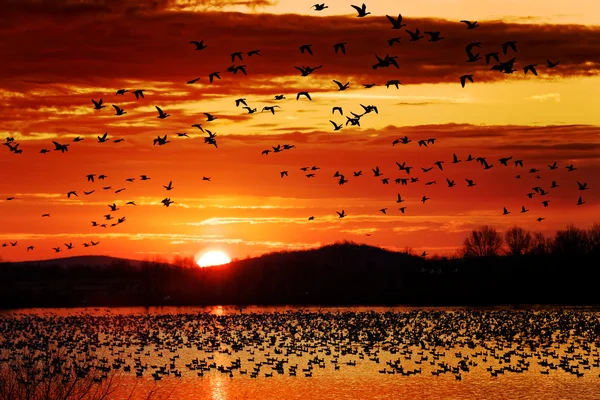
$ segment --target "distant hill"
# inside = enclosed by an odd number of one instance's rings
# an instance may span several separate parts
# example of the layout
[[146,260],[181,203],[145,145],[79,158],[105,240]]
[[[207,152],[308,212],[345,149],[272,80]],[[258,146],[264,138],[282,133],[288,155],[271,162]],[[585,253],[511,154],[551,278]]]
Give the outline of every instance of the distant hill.
[[121,264],[125,263],[134,266],[139,266],[142,261],[101,255],[87,255],[85,256],[77,256],[52,259],[16,262],[4,263],[6,264],[10,264],[24,268],[36,266],[43,267],[54,267],[59,266],[64,268],[83,267],[81,266],[90,267],[102,267],[117,264]]
[[417,256],[366,245],[345,242],[308,250],[276,252],[237,261],[217,267],[200,268],[191,260],[170,264],[160,262],[131,260],[102,256],[76,257],[30,262],[0,264],[0,308],[36,307],[182,305],[248,304],[341,305],[479,305],[549,303],[556,304],[600,304],[595,284],[600,277],[598,256],[569,257],[550,255],[425,259]]

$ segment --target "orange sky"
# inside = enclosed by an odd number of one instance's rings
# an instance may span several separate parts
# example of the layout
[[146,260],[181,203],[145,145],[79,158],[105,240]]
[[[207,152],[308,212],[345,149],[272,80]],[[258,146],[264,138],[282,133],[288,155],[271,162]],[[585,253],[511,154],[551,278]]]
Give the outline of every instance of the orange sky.
[[[236,258],[275,250],[306,248],[345,239],[399,249],[409,247],[432,254],[452,254],[471,228],[487,222],[502,230],[514,224],[549,233],[570,223],[585,227],[599,220],[600,118],[594,99],[599,91],[600,14],[586,11],[598,6],[588,1],[573,1],[567,6],[533,1],[515,8],[514,1],[423,1],[398,8],[382,1],[366,3],[373,14],[359,19],[346,2],[332,1],[323,13],[309,9],[314,2],[245,2],[199,1],[123,2],[75,2],[55,0],[42,6],[32,1],[0,6],[0,13],[10,16],[0,28],[0,51],[9,62],[0,63],[0,104],[4,110],[0,138],[13,137],[24,153],[16,155],[3,145],[0,149],[0,243],[19,241],[17,246],[0,247],[0,258],[7,260],[40,259],[67,255],[102,254],[135,258],[196,254],[217,248]],[[484,60],[467,64],[466,43],[482,41],[481,55],[498,50],[502,60],[517,56],[514,75],[490,71]],[[411,41],[405,30],[393,30],[384,15],[402,12],[408,30],[442,31],[443,42]],[[335,133],[329,120],[344,124],[350,112],[363,112],[360,103],[377,105],[379,113],[362,116],[361,127],[347,126]],[[100,223],[114,201],[120,208],[112,217],[127,216],[124,224],[106,228],[92,227],[91,220]],[[227,73],[234,51],[242,51],[248,75]],[[494,168],[485,170],[476,162],[452,164],[453,152],[463,160],[469,155],[486,157]],[[218,149],[203,142],[204,133],[190,126],[196,122],[217,133]],[[400,68],[372,68],[378,56],[397,55]],[[39,154],[41,148],[53,149],[52,140],[70,144],[68,153]],[[261,155],[261,151],[286,142],[297,147],[278,154]],[[114,95],[121,89],[145,89],[145,99]],[[525,168],[501,167],[497,158],[524,159]],[[515,39],[518,53],[503,55],[500,44]],[[242,96],[258,112],[250,115],[233,101]],[[295,66],[324,66],[307,77],[301,77]],[[470,31],[456,19],[478,19],[481,27]],[[473,73],[475,82],[461,89],[458,76]],[[419,177],[419,182],[404,186],[393,183],[399,177]],[[526,198],[533,186],[542,186],[550,194]],[[346,41],[347,55],[333,53],[333,43]],[[188,41],[204,39],[209,48],[197,52]],[[166,134],[170,142],[164,146],[152,146],[154,137]],[[522,73],[526,64],[537,64],[538,77]],[[320,168],[310,180],[300,168],[313,165]],[[86,174],[107,174],[105,181],[86,182]],[[339,93],[332,79],[350,83],[350,89]],[[396,193],[405,198],[406,214],[398,212]],[[398,170],[396,161],[415,167],[410,175]],[[333,176],[339,170],[350,181],[341,187]],[[433,146],[418,147],[418,139],[438,138]],[[392,146],[392,141],[407,134],[412,143]],[[106,108],[94,111],[91,99],[103,99]],[[172,115],[165,120],[157,119],[156,105]],[[311,43],[314,55],[301,54],[298,47]],[[313,100],[294,99],[299,91],[309,91]],[[219,70],[222,79],[209,84],[208,74]],[[403,82],[399,89],[384,87],[392,78]],[[128,114],[115,117],[112,103],[121,106]],[[444,160],[444,170],[420,171]],[[96,136],[108,131],[109,143],[98,143]],[[590,190],[578,192],[576,181],[587,182]],[[176,202],[167,209],[159,203],[167,196]],[[398,36],[402,43],[390,47],[385,40]],[[333,106],[342,106],[345,116],[330,113]],[[91,250],[81,245],[92,240],[101,242]],[[378,165],[384,174],[378,179],[370,170]],[[245,52],[260,48],[261,56],[248,57]],[[546,59],[561,62],[553,69],[546,68]],[[218,116],[216,121],[206,122],[205,111]],[[260,110],[278,104],[275,115]],[[335,212],[344,209],[349,216],[340,220]],[[174,132],[187,132],[191,138],[177,138]],[[456,187],[447,188],[446,177],[456,181]],[[578,170],[567,173],[565,165],[574,164]],[[466,178],[475,180],[476,187],[466,187]],[[276,94],[285,94],[286,100],[273,101]],[[551,201],[548,209],[540,205],[543,198]],[[377,83],[373,89],[361,88],[365,83]],[[552,171],[548,168],[555,160],[560,168]],[[574,205],[582,194],[586,205]],[[425,195],[431,198],[424,206],[419,200]],[[391,177],[389,186],[381,183],[383,177]],[[80,196],[66,199],[72,189]],[[172,180],[173,191],[162,188]],[[513,213],[502,217],[503,206]],[[74,242],[73,251],[62,244]],[[141,173],[152,179],[140,182]],[[521,215],[521,205],[531,210]],[[387,206],[387,216],[377,211]],[[192,86],[185,82],[200,77]],[[362,177],[351,176],[362,169]]]

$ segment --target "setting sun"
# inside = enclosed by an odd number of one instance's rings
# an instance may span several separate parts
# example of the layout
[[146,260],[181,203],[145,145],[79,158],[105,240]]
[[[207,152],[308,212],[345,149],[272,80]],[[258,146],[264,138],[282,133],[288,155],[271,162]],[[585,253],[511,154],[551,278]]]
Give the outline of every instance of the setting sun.
[[197,260],[197,264],[201,267],[205,267],[221,265],[229,263],[231,261],[229,257],[224,253],[220,251],[210,251],[205,253]]

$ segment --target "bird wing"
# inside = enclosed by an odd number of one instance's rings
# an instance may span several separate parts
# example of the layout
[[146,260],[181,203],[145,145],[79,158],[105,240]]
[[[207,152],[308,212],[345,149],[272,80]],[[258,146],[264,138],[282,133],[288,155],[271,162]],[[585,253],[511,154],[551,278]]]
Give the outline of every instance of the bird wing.
[[159,113],[160,114],[162,115],[163,113],[162,109],[160,108],[161,107],[155,106],[157,110]]
[[387,19],[394,25],[398,25],[396,24],[400,22],[395,19],[395,18],[388,15],[386,15]]

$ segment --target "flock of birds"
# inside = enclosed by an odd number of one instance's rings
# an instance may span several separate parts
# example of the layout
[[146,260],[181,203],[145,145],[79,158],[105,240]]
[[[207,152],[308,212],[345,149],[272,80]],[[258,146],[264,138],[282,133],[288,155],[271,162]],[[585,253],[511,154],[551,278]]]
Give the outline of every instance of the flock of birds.
[[[482,55],[474,49],[482,49],[482,42],[474,41],[465,46],[468,64],[480,62],[492,63],[490,70],[505,74],[517,72],[515,68],[516,56],[502,61],[501,57],[517,52],[517,40],[508,40],[500,45],[500,49]],[[346,114],[345,124],[330,120],[334,131],[339,131],[348,125],[360,127],[362,119],[369,115],[379,114],[378,106],[360,104],[362,111]],[[226,69],[235,76],[238,72],[248,75],[248,66],[244,64],[235,65],[237,61],[242,62],[247,58],[263,56],[258,48],[245,52],[237,51],[230,54],[232,65]],[[218,149],[217,133],[203,125],[214,123],[219,117],[205,111],[206,123],[193,123],[192,127],[205,134],[204,143]],[[116,217],[111,214],[121,209],[114,202],[108,205],[110,211],[103,216],[103,221],[92,221],[93,226],[103,228],[115,227],[127,221],[125,216]],[[405,162],[396,162],[399,172],[406,175],[392,179],[394,183],[403,186],[420,182],[420,178],[411,173],[415,168]],[[454,153],[449,163],[453,164],[474,162],[480,164],[485,171],[494,167],[494,161],[482,156],[474,157],[469,153],[465,158]],[[553,179],[551,185],[545,188],[537,183],[527,195],[530,200],[534,196],[544,197],[540,201],[544,208],[549,206],[550,201],[545,198],[559,184]],[[437,138],[410,139],[405,136],[392,141],[392,146],[404,146],[415,142],[420,149],[435,145]],[[497,160],[500,165],[506,167],[513,161],[515,167],[524,168],[534,179],[541,179],[539,168],[525,168],[523,160],[507,156]],[[376,55],[377,62],[370,67],[374,69],[398,67],[397,56],[387,54],[383,57]],[[139,101],[146,99],[145,89],[118,89],[115,97],[124,96],[130,93]],[[420,165],[420,172],[426,174],[435,169],[446,173],[445,160],[439,160],[430,165]],[[83,137],[75,137],[70,144],[53,140],[54,152],[67,153],[70,145],[83,141]],[[279,144],[263,151],[261,155],[276,154],[296,148],[294,144]],[[407,26],[399,13],[398,17],[386,15],[392,30],[398,31]],[[23,150],[14,138],[8,136],[3,143],[13,154],[22,154]],[[373,177],[379,179],[383,185],[389,185],[391,178],[375,165],[371,169]],[[123,142],[124,138],[113,138],[107,132],[97,136],[97,142],[105,147],[108,142],[118,143]],[[250,114],[258,113],[258,108],[249,106],[246,98],[237,98],[234,107],[240,107]],[[409,42],[416,42],[425,38],[418,28],[405,29]],[[311,66],[294,66],[303,77],[308,77],[324,65]],[[429,37],[429,42],[436,43],[445,39],[439,31],[426,31],[422,32]],[[315,177],[320,166],[300,167],[307,179]],[[340,186],[349,183],[348,175],[337,170],[333,176]],[[164,146],[171,142],[167,134],[153,138],[153,146]],[[189,42],[193,46],[193,51],[204,51],[211,46],[202,40]],[[363,3],[361,6],[352,5],[360,19],[371,14]],[[348,42],[340,42],[333,45],[336,54],[346,55]],[[93,109],[100,113],[107,107],[102,99],[92,99]],[[349,89],[351,83],[334,80],[336,91],[344,91]],[[313,54],[312,44],[304,44],[298,50],[309,58]],[[406,199],[398,192],[395,201],[403,215],[408,208],[401,205]],[[128,114],[122,106],[111,104],[116,118]],[[311,102],[313,98],[308,91],[300,91],[295,96],[297,102],[304,98]],[[89,174],[85,177],[90,183],[107,178],[104,174]],[[459,77],[460,84],[464,88],[467,81],[474,82],[474,74],[466,74]],[[537,63],[523,66],[523,71],[537,76]],[[481,25],[476,21],[463,20],[467,30],[475,30]],[[169,113],[156,105],[157,118],[163,120],[170,117]],[[125,191],[126,187],[101,186],[104,191],[112,191],[116,194]],[[208,83],[221,79],[221,71],[213,71],[208,76]],[[445,183],[449,189],[457,186],[460,181],[445,176]],[[273,114],[282,107],[278,105],[262,107],[261,112],[269,112]],[[394,79],[386,82],[384,86],[399,88],[400,80]],[[394,37],[388,40],[389,47],[401,43],[402,37]],[[167,208],[176,201],[167,196],[160,202]],[[65,196],[70,199],[79,197],[78,190],[69,190]],[[321,12],[329,7],[324,3],[312,5],[317,12]],[[363,177],[363,169],[351,172],[352,180]],[[465,186],[471,188],[477,185],[473,179],[464,177]],[[546,69],[558,67],[560,62],[546,60]],[[332,108],[332,114],[344,115],[344,108],[337,106]],[[272,100],[283,103],[287,96],[283,94],[276,94]],[[182,139],[191,137],[187,132],[176,132],[175,137]],[[350,215],[343,209],[335,212],[340,219]],[[281,170],[278,175],[282,178],[290,177],[290,170]],[[437,179],[423,181],[425,186],[438,185]],[[576,182],[580,191],[589,189],[586,183]],[[580,195],[573,203],[580,206],[586,203]],[[555,171],[560,167],[555,163],[548,165],[549,171]],[[169,193],[174,187],[170,182],[162,187]],[[422,205],[432,199],[424,194],[420,199]],[[197,76],[186,83],[191,86],[202,78]],[[577,170],[574,164],[562,166],[569,171]],[[148,175],[140,175],[139,181],[151,180]],[[82,192],[84,196],[92,195],[97,189]],[[374,83],[364,83],[363,88],[378,86]],[[528,213],[529,209],[523,204],[520,213]],[[124,180],[131,184],[137,177],[128,177]],[[135,201],[126,201],[124,206],[135,206]],[[388,206],[378,210],[383,214],[388,214]],[[512,213],[505,206],[501,214],[506,215]],[[46,154],[52,151],[44,147],[39,153]],[[540,222],[546,218],[538,215],[535,219]],[[61,252],[61,247],[54,247],[55,252]],[[516,178],[521,179],[523,173],[517,173]],[[33,250],[34,246],[28,245],[27,251]],[[15,195],[5,200],[16,200]],[[210,182],[210,176],[201,179]],[[83,244],[95,246],[98,242]],[[41,217],[51,217],[48,212]],[[307,218],[315,221],[314,215]],[[16,242],[11,242],[11,246],[16,246]]]
[[557,375],[565,374],[578,378],[600,378],[600,346],[597,335],[600,325],[597,311],[564,310],[520,311],[498,310],[394,311],[312,310],[248,313],[241,308],[219,316],[208,312],[172,314],[143,314],[113,315],[109,310],[90,314],[86,311],[61,316],[50,313],[7,315],[0,318],[0,366],[7,366],[17,372],[25,369],[42,381],[53,374],[68,382],[74,378],[92,378],[96,383],[106,380],[115,373],[128,374],[159,380],[197,377],[207,379],[219,374],[237,379],[327,376],[331,374],[344,374],[344,370],[356,369],[366,376],[380,374],[401,377],[424,375],[461,380],[471,374],[478,376],[485,373],[491,380],[517,374]]

